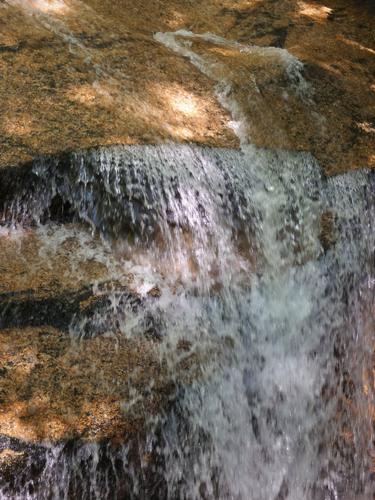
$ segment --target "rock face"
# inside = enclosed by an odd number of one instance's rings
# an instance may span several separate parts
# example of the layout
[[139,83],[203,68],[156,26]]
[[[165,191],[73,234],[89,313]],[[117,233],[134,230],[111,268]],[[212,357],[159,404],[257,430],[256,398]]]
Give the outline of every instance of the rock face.
[[[72,499],[92,489],[92,474],[87,473],[84,479],[74,476],[75,464],[78,460],[82,469],[88,470],[94,465],[93,473],[102,487],[109,481],[99,479],[100,474],[111,476],[109,490],[95,492],[102,498],[111,498],[125,491],[132,495],[135,489],[142,491],[155,481],[155,471],[148,471],[145,485],[134,485],[133,480],[147,470],[149,461],[155,466],[151,448],[146,442],[147,430],[154,415],[167,410],[173,400],[179,383],[186,383],[200,375],[188,342],[177,346],[173,375],[161,351],[157,326],[145,312],[145,319],[134,334],[128,335],[118,327],[134,329],[134,317],[160,298],[162,293],[154,286],[141,295],[132,274],[123,269],[121,261],[105,242],[92,236],[86,227],[76,224],[49,224],[45,226],[20,228],[9,231],[3,227],[0,237],[1,266],[0,303],[0,491],[3,498],[30,495],[42,498],[59,488]],[[59,481],[60,467],[67,469],[69,478]]]
[[[115,325],[117,310],[110,302],[116,299],[122,312],[121,320],[127,324],[127,310],[130,322],[133,312],[146,306],[147,301],[159,300],[160,292],[154,287],[142,298],[132,286],[133,277],[121,269],[121,263],[106,253],[105,245],[98,240],[92,239],[84,228],[73,226],[52,226],[47,229],[19,231],[17,235],[3,234],[0,238],[2,280],[0,294],[0,399],[0,426],[2,434],[29,442],[59,441],[78,436],[87,440],[94,440],[131,434],[140,429],[146,414],[150,416],[173,389],[164,361],[158,350],[158,337],[150,319],[143,327],[142,334],[130,337],[116,331]],[[132,403],[132,396],[135,392],[139,397]],[[75,337],[75,324],[81,337]],[[100,314],[102,322],[96,321]]]
[[285,90],[285,81],[276,74],[272,62],[247,55],[238,50],[220,50],[211,43],[193,47],[220,66],[219,74],[232,84],[233,97],[245,110],[250,122],[249,140],[260,146],[312,151],[329,173],[375,164],[375,92],[373,87],[375,45],[373,29],[374,9],[371,1],[332,0],[308,2],[285,0],[277,2],[248,0],[240,2],[212,0],[193,4],[187,1],[118,2],[87,0],[11,0],[1,2],[0,67],[1,150],[0,165],[14,165],[27,161],[36,155],[102,144],[125,143],[152,143],[170,140],[198,142],[209,145],[232,146],[239,143],[229,126],[230,115],[215,100],[214,89],[217,78],[203,74],[187,60],[156,42],[152,33],[187,29],[197,33],[210,32],[245,45],[283,47],[304,63],[304,77],[311,89],[309,100],[299,101]]
[[[80,233],[68,228],[60,229],[56,227],[45,234],[29,229],[17,235],[3,235],[0,239],[2,254],[2,280],[0,297],[1,355],[1,432],[11,437],[31,441],[55,441],[78,435],[90,438],[103,436],[113,420],[121,419],[121,405],[126,405],[122,388],[111,394],[109,381],[118,376],[123,382],[132,378],[137,371],[137,366],[158,366],[156,356],[152,362],[152,344],[145,339],[136,344],[115,338],[103,338],[76,344],[70,338],[68,330],[74,317],[81,322],[86,314],[93,316],[96,307],[104,300],[110,289],[124,287],[124,283],[132,278],[123,277],[122,284],[104,284],[93,291],[93,283],[102,283],[109,275],[108,265],[100,262],[101,245],[87,239],[86,244],[91,247],[92,257],[85,260],[83,251],[90,251],[79,238]],[[102,377],[97,376],[98,361],[104,364],[100,370]],[[123,427],[117,421],[113,429]],[[131,360],[131,366],[126,364]]]
[[[2,151],[0,165],[13,165],[43,153],[77,149],[91,145],[140,142],[151,143],[173,139],[227,145],[236,144],[236,138],[227,126],[228,114],[220,108],[213,95],[211,82],[179,57],[167,51],[152,39],[152,27],[146,25],[141,29],[143,14],[139,11],[130,16],[130,22],[123,23],[123,12],[116,21],[117,13],[128,7],[118,4],[111,14],[101,14],[89,3],[44,1],[40,2],[1,2],[0,68],[3,75],[0,86]],[[131,24],[138,15],[138,29]]]
[[[150,342],[145,339],[137,341],[127,341],[123,337],[109,338],[100,337],[75,345],[66,334],[51,327],[29,328],[9,329],[0,331],[1,359],[1,407],[0,418],[2,434],[29,442],[55,442],[79,437],[88,440],[131,436],[142,427],[143,412],[160,407],[162,394],[167,394],[168,383]],[[131,390],[143,391],[148,402],[132,402]],[[149,378],[159,379],[160,386],[148,392]]]
[[[188,343],[177,345],[173,376],[160,348],[157,326],[147,314],[135,333],[128,335],[118,327],[134,329],[134,317],[160,298],[162,293],[155,286],[140,296],[133,276],[122,268],[121,262],[100,239],[92,237],[86,228],[76,224],[51,224],[37,228],[27,228],[10,231],[3,229],[0,238],[1,257],[0,320],[0,493],[12,499],[17,494],[47,495],[59,487],[73,498],[90,489],[91,474],[87,474],[84,480],[69,475],[75,468],[71,462],[79,460],[83,468],[92,466],[93,457],[100,457],[93,474],[115,474],[110,485],[114,490],[96,493],[108,498],[128,488],[131,495],[134,490],[133,475],[126,472],[128,467],[139,476],[151,458],[150,448],[145,449],[147,430],[154,415],[167,410],[180,383],[185,383],[200,376]],[[69,478],[61,482],[57,478],[59,467],[67,467]],[[146,481],[154,482],[155,474],[149,470]]]
[[[174,367],[174,378],[163,356],[156,318],[147,316],[134,337],[118,330],[114,298],[132,321],[131,314],[163,298],[159,289],[153,285],[143,294],[120,254],[75,221],[68,207],[55,198],[41,227],[26,218],[11,221],[14,198],[7,188],[26,190],[33,158],[100,145],[174,142],[192,142],[210,146],[238,148],[241,140],[265,148],[310,151],[329,175],[352,169],[375,166],[375,41],[374,34],[375,10],[371,1],[218,0],[145,0],[133,1],[89,0],[0,0],[0,179],[0,278],[0,484],[14,485],[9,498],[17,491],[16,477],[42,477],[46,461],[45,442],[64,447],[64,454],[75,460],[83,446],[117,446],[118,441],[145,440],[145,423],[169,407],[179,383],[191,381],[200,375],[196,355],[191,354],[189,342],[183,340],[175,347],[178,363]],[[326,252],[335,244],[335,213],[326,211],[320,218],[320,242]],[[101,454],[104,470],[115,454]],[[149,461],[144,446],[137,461]],[[71,498],[77,497],[77,489],[72,489]]]

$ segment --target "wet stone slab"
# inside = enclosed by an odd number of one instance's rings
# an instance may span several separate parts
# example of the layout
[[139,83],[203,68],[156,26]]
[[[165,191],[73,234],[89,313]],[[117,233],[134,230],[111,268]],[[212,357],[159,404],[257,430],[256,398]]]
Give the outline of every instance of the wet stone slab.
[[284,48],[304,64],[303,74],[312,89],[310,101],[297,102],[271,62],[265,71],[264,62],[260,65],[237,50],[219,50],[209,44],[199,49],[211,63],[220,65],[220,81],[229,83],[226,90],[242,108],[251,123],[249,138],[252,143],[269,148],[291,148],[312,152],[329,174],[374,165],[375,96],[373,83],[375,46],[372,29],[374,14],[372,2],[353,3],[342,0],[331,0],[324,5],[290,1],[201,1],[194,4],[181,0],[170,2],[133,2],[121,0],[114,10],[112,2],[91,0],[37,1],[8,0],[1,3],[0,56],[1,151],[0,166],[18,165],[39,155],[101,145],[163,143],[167,141],[190,142],[214,146],[235,147],[240,144],[231,127],[233,118],[216,97],[217,78],[201,71],[185,59],[162,46],[153,39],[153,33],[189,30],[198,34],[211,33],[247,46]]

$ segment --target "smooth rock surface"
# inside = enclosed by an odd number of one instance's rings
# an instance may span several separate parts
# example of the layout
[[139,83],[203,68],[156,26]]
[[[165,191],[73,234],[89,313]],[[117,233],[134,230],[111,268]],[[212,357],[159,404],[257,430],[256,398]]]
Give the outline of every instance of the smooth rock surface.
[[[153,33],[187,29],[197,33],[210,32],[246,45],[284,47],[305,64],[304,77],[311,87],[311,100],[302,102],[286,96],[283,80],[264,70],[264,63],[257,63],[235,51],[219,52],[211,44],[198,48],[221,65],[221,72],[233,83],[235,99],[241,104],[246,103],[245,109],[251,123],[250,141],[262,147],[277,147],[312,151],[329,174],[375,164],[375,92],[374,87],[375,43],[371,20],[375,16],[371,1],[332,0],[307,2],[287,0],[278,1],[262,0],[190,2],[186,0],[141,2],[119,1],[115,9],[110,1],[78,0],[7,0],[0,3],[0,69],[1,149],[0,162],[2,166],[22,163],[42,153],[51,153],[102,144],[125,143],[156,143],[170,140],[187,141],[219,146],[234,146],[239,143],[229,126],[230,116],[217,102],[214,92],[215,81],[204,75],[186,60],[156,42]],[[259,89],[258,95],[254,94],[254,85]]]

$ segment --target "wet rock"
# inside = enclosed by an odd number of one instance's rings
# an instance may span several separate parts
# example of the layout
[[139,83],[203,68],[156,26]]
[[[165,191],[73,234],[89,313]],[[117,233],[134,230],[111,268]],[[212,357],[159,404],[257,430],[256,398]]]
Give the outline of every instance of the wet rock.
[[325,252],[329,250],[332,246],[333,247],[337,239],[337,230],[335,226],[335,220],[336,218],[334,212],[327,211],[322,214],[320,220],[321,231],[320,234],[320,240],[323,248]]
[[[371,20],[374,13],[366,1],[359,6],[339,0],[324,5],[290,1],[270,2],[186,2],[121,2],[114,13],[113,2],[90,0],[79,2],[1,2],[0,58],[1,158],[0,202],[3,221],[16,223],[13,232],[2,225],[0,239],[0,430],[0,482],[5,480],[5,494],[38,495],[38,487],[46,493],[67,468],[70,476],[64,483],[64,493],[75,499],[94,489],[92,470],[101,486],[110,485],[106,491],[94,491],[100,497],[126,497],[135,491],[143,498],[165,498],[167,488],[158,470],[157,443],[147,443],[145,432],[149,418],[168,410],[179,380],[188,383],[200,376],[193,344],[182,338],[175,347],[182,359],[172,377],[158,348],[163,341],[163,321],[155,307],[138,329],[143,334],[131,336],[120,333],[119,320],[126,325],[126,318],[112,313],[112,299],[128,312],[164,297],[156,285],[141,300],[131,278],[109,254],[104,242],[71,224],[77,217],[76,207],[57,189],[45,202],[44,180],[50,171],[34,171],[32,159],[41,154],[65,151],[101,144],[173,141],[193,141],[211,145],[238,146],[238,141],[229,127],[229,115],[214,98],[214,84],[223,79],[230,83],[227,95],[240,105],[248,123],[247,137],[258,146],[312,151],[330,175],[351,168],[374,165],[373,33]],[[233,45],[188,41],[195,52],[216,66],[216,74],[205,76],[185,59],[153,41],[152,33],[188,28],[198,33],[209,31],[249,45],[285,47],[305,64],[302,76],[312,91],[302,95],[290,90],[292,83],[278,57],[272,60],[248,54]],[[322,215],[320,241],[325,251],[334,245],[334,216],[327,212]],[[118,232],[110,216],[105,222],[92,219],[93,226],[103,233],[109,227]],[[254,414],[252,425],[258,440],[262,438],[262,419]],[[354,397],[350,377],[343,378],[342,391],[349,398]],[[65,153],[57,167],[59,184],[70,155]],[[134,469],[143,472],[149,484],[134,485]],[[277,499],[288,497],[288,483],[283,481]],[[134,239],[134,228],[125,220],[122,228]],[[25,203],[25,212],[14,210],[16,200]],[[179,227],[172,212],[167,214],[170,226]],[[74,194],[75,178],[65,184]],[[35,223],[64,223],[35,228]],[[113,207],[116,194],[105,201]],[[203,205],[199,215],[206,221]],[[80,471],[86,471],[82,485]],[[249,401],[255,397],[249,390]]]
[[[146,440],[149,422],[157,414],[163,414],[173,402],[179,383],[190,383],[200,375],[196,353],[179,358],[179,346],[176,346],[176,363],[172,371],[159,348],[161,341],[158,319],[147,308],[148,304],[155,304],[162,292],[155,284],[142,298],[133,287],[135,278],[123,268],[124,264],[114,251],[109,252],[104,241],[92,236],[82,225],[53,225],[29,228],[3,229],[0,238],[2,280],[0,298],[0,492],[9,496],[44,493],[59,486],[56,478],[65,466],[69,471],[69,494],[72,499],[90,490],[92,476],[86,473],[93,464],[94,457],[100,456],[95,474],[111,477],[113,496],[139,488],[148,499],[147,491],[165,487],[157,470],[158,456]],[[144,320],[130,336],[120,329],[127,325],[128,316],[145,307]],[[142,470],[145,474],[145,484],[134,486],[135,475],[142,477]],[[74,460],[81,465],[76,469]],[[83,472],[85,479],[77,477]]]
[[[328,174],[366,166],[374,166],[374,157],[372,124],[375,107],[375,96],[366,92],[366,98],[360,98],[357,91],[358,79],[357,72],[351,81],[326,73],[327,65],[312,59],[307,61],[297,53],[304,66],[292,58],[294,46],[288,51],[275,49],[281,44],[275,42],[268,47],[269,40],[259,40],[261,47],[243,43],[236,43],[233,39],[216,37],[209,34],[197,34],[180,31],[175,33],[157,34],[156,38],[175,52],[185,57],[217,83],[217,93],[223,105],[230,110],[237,125],[237,132],[243,143],[249,142],[261,147],[310,151],[316,156]],[[373,61],[368,59],[361,61],[371,68]],[[362,84],[372,85],[364,76]],[[345,39],[346,45],[353,46],[352,41]],[[340,49],[333,44],[331,49],[336,51]],[[332,36],[331,32],[324,32],[324,36]],[[342,75],[338,67],[335,71]]]
[[[374,133],[375,99],[373,90],[374,54],[375,49],[372,28],[374,11],[369,1],[358,3],[341,0],[332,0],[325,5],[290,0],[234,3],[228,0],[219,4],[213,0],[195,3],[178,0],[171,3],[143,2],[139,9],[125,0],[120,1],[115,15],[112,3],[88,0],[80,3],[52,2],[49,9],[37,2],[2,2],[0,57],[3,77],[0,84],[2,154],[0,160],[2,166],[19,164],[40,154],[76,149],[101,144],[173,141],[191,141],[214,145],[234,146],[238,143],[228,126],[230,118],[214,99],[214,83],[183,59],[152,41],[152,33],[189,29],[197,33],[211,32],[242,43],[286,48],[305,64],[305,77],[313,89],[312,102],[296,105],[291,97],[283,102],[284,81],[275,79],[270,89],[263,74],[256,67],[240,62],[238,56],[227,57],[226,76],[234,75],[240,86],[236,90],[242,104],[256,95],[247,91],[249,81],[255,79],[263,94],[249,109],[249,117],[253,116],[252,141],[261,146],[291,148],[312,151],[329,173],[360,167],[374,165]],[[272,124],[272,117],[277,116],[283,135]],[[273,68],[269,67],[271,80]]]
[[[16,495],[43,494],[60,489],[72,499],[91,491],[93,479],[103,499],[139,492],[137,498],[164,497],[165,482],[161,452],[162,438],[153,424],[153,417],[159,414],[159,425],[163,423],[162,415],[168,412],[178,393],[178,384],[189,384],[199,376],[197,355],[186,356],[170,371],[157,348],[157,344],[144,336],[130,339],[120,334],[106,335],[75,342],[65,333],[50,327],[0,330],[0,367],[6,367],[0,380],[1,405],[0,410],[0,491],[11,498]],[[67,474],[60,480],[62,469]]]
[[[371,75],[374,71],[374,37],[370,27],[374,19],[374,12],[371,2],[356,3],[342,0],[321,3],[284,1],[280,2],[260,2],[250,8],[240,24],[232,27],[227,35],[228,38],[235,39],[242,35],[241,41],[263,45],[278,45],[276,40],[259,39],[254,26],[262,20],[267,27],[274,26],[283,21],[287,27],[287,34],[283,46],[300,59],[305,65],[305,79],[313,86],[312,105],[307,107],[292,115],[297,125],[296,130],[288,132],[288,137],[296,145],[313,152],[328,173],[335,173],[349,169],[374,165],[374,137],[365,125],[370,123],[375,111],[375,96],[372,90]],[[273,14],[273,20],[269,14]]]
[[17,294],[13,293],[0,295],[0,328],[31,326],[39,326],[47,324],[67,331],[74,315],[79,311],[79,305],[81,301],[85,300],[93,294],[89,289],[78,293],[72,293],[55,297],[37,298],[32,293],[26,294],[21,293]]
[[27,457],[26,453],[21,451],[15,451],[9,448],[5,448],[0,450],[0,475],[2,479],[1,482],[5,481],[9,483],[14,482],[15,476],[21,472],[25,465]]
[[[146,246],[152,243],[161,250],[167,250],[168,244],[166,233],[171,229],[177,238],[184,237],[183,245],[191,250],[194,245],[194,234],[198,230],[193,228],[198,217],[204,226],[210,225],[215,217],[197,189],[197,165],[204,170],[207,161],[212,162],[218,177],[222,177],[222,156],[233,162],[244,162],[244,156],[240,151],[221,148],[201,148],[190,145],[165,145],[160,146],[117,146],[97,148],[53,156],[41,157],[31,164],[31,176],[27,175],[28,164],[21,168],[20,177],[11,169],[0,170],[0,181],[4,194],[0,202],[0,209],[3,213],[4,224],[19,223],[26,225],[54,222],[67,224],[71,220],[90,225],[93,230],[112,242],[120,240],[131,245]],[[248,257],[256,250],[252,247],[256,237],[248,237],[254,229],[251,219],[256,216],[252,211],[252,204],[245,193],[238,197],[233,184],[237,179],[222,178],[222,183],[219,202],[227,216],[235,218],[233,238],[237,240],[240,253]],[[191,271],[197,273],[197,260],[191,252],[188,265]],[[183,182],[179,177],[179,161],[184,164],[188,176]],[[196,219],[189,218],[189,210],[192,205],[197,213]],[[188,185],[195,191],[192,197],[187,191]],[[247,213],[246,222],[242,213],[245,207]],[[259,151],[261,156],[268,155],[266,151]],[[278,159],[277,153],[269,153]]]
[[106,293],[94,293],[92,286],[77,292],[71,292],[67,291],[61,295],[41,297],[33,293],[13,293],[0,295],[0,329],[15,327],[38,326],[49,325],[67,332],[70,328],[74,330],[75,325],[79,325],[79,336],[84,337],[90,337],[104,332],[115,325],[105,315],[107,311],[113,312],[111,305],[111,300],[117,300],[119,309],[127,307],[134,311],[141,306],[141,300],[139,296],[128,289],[119,289]]
[[97,444],[74,440],[70,440],[54,448],[47,443],[40,445],[27,443],[21,440],[11,439],[0,435],[0,464],[0,490],[3,497],[8,498],[31,496],[36,498],[45,497],[64,496],[70,499],[83,498],[93,492],[101,498],[131,498],[136,490],[138,499],[165,498],[166,484],[161,471],[162,463],[157,453],[157,441],[148,441],[144,434],[140,433],[135,437],[127,439],[126,445],[113,441],[103,441]]
[[[145,339],[129,340],[118,334],[107,337],[98,337],[78,343],[72,343],[70,337],[64,333],[51,327],[10,329],[0,331],[1,357],[1,366],[7,369],[0,381],[0,388],[3,400],[0,412],[1,429],[3,434],[13,438],[36,443],[46,440],[52,442],[63,441],[71,437],[80,437],[92,441],[123,436],[141,427],[146,415],[160,408],[164,392],[169,386],[168,378],[151,343]],[[142,411],[135,414],[124,411],[125,406],[131,408],[132,393],[137,393],[140,398]],[[147,388],[153,380],[153,390],[148,393]]]
[[[98,285],[97,293],[108,293],[115,288],[128,287],[133,279],[128,272],[120,272],[119,264],[99,238],[93,237],[85,227],[77,225],[58,225],[52,224],[48,226],[31,227],[18,225],[17,229],[1,228],[0,239],[0,250],[1,254],[0,265],[2,277],[0,288],[1,301],[4,306],[19,303],[20,307],[25,307],[33,301],[42,308],[43,300],[50,300],[55,301],[56,307],[60,301],[62,311],[67,310],[74,301],[80,303],[93,294],[92,289],[93,285]],[[117,281],[112,278],[112,273],[118,270]]]
[[[112,15],[114,9],[101,13],[101,6],[88,3],[77,3],[59,2],[61,9],[41,9],[39,4],[31,2],[2,2],[0,46],[7,49],[0,50],[0,62],[3,77],[0,81],[0,98],[2,113],[0,166],[19,164],[38,155],[103,144],[149,142],[153,143],[173,139],[183,141],[194,141],[214,145],[234,145],[238,142],[227,125],[229,115],[219,107],[212,93],[212,83],[197,72],[193,78],[188,64],[166,51],[152,40],[154,27],[143,15],[148,11],[149,3],[139,12],[131,6],[118,6],[117,11],[126,10],[127,16],[120,21]],[[167,28],[159,16],[158,23]]]
[[161,292],[159,287],[155,286],[156,287],[151,288],[147,293],[148,296],[153,297],[159,298],[161,296]]

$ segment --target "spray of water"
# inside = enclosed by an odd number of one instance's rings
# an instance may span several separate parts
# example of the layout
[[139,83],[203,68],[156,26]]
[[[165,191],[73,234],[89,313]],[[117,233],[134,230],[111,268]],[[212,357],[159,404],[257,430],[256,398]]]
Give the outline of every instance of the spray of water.
[[[152,329],[159,340],[156,348],[177,388],[173,408],[149,419],[141,442],[91,444],[79,442],[30,446],[2,438],[2,446],[26,449],[29,457],[20,474],[10,480],[0,478],[0,497],[37,499],[64,498],[102,499],[107,498],[234,499],[239,500],[368,499],[372,493],[369,458],[373,439],[370,407],[372,400],[371,387],[363,388],[364,376],[372,355],[374,291],[374,175],[364,171],[326,180],[311,155],[259,150],[250,146],[245,113],[231,95],[230,84],[210,61],[192,50],[192,42],[199,40],[245,52],[283,67],[293,91],[306,100],[310,91],[301,74],[302,64],[285,50],[244,46],[213,35],[184,32],[155,34],[155,39],[193,63],[199,70],[217,82],[218,99],[230,111],[243,147],[241,151],[202,148],[181,145],[113,147],[36,160],[31,174],[2,208],[7,225],[36,223],[46,259],[65,237],[64,229],[49,231],[53,220],[72,220],[86,226],[74,230],[82,252],[88,252],[91,233],[101,234],[104,250],[94,256],[106,265],[114,279],[131,272],[140,297],[156,286],[161,296],[143,307],[130,307],[118,290],[94,316],[73,318],[69,329],[73,341],[110,332],[131,337]],[[43,7],[37,16],[41,24],[58,35],[91,64],[93,53],[59,20],[46,15],[47,2],[28,2]],[[176,368],[184,355],[174,347],[183,345],[200,360],[199,375],[182,384]],[[322,214],[330,214],[331,245],[322,244]],[[98,75],[112,78],[112,70],[92,63]]]
[[[121,447],[87,444],[42,448],[44,464],[34,479],[18,483],[18,498],[72,498],[79,493],[81,498],[224,498],[261,500],[278,499],[342,499],[369,498],[371,490],[368,455],[372,438],[369,394],[363,393],[363,372],[370,365],[374,278],[373,173],[363,171],[326,180],[311,155],[259,150],[250,146],[237,151],[171,145],[104,148],[35,162],[31,184],[7,206],[6,213],[13,214],[13,224],[20,220],[47,223],[58,198],[61,208],[102,236],[109,251],[101,256],[110,268],[134,273],[137,290],[142,294],[156,286],[161,291],[159,299],[125,314],[118,292],[97,317],[72,322],[70,332],[75,340],[113,329],[127,336],[141,335],[151,322],[159,339],[158,350],[178,388],[173,409],[149,420],[141,454],[136,454],[128,444]],[[183,384],[179,381],[176,367],[184,355],[174,347],[183,343],[200,358],[200,375]],[[321,215],[332,213],[332,246],[324,248],[321,242]],[[146,448],[153,455],[152,465],[145,467],[139,458]],[[349,428],[352,439],[342,438]],[[151,479],[151,486],[144,481],[145,473]],[[2,490],[6,499],[9,486]]]

